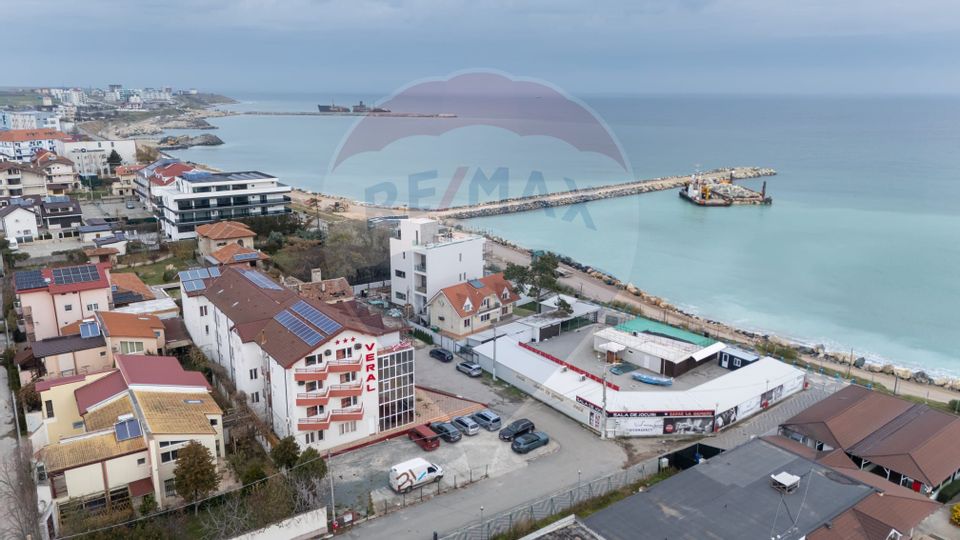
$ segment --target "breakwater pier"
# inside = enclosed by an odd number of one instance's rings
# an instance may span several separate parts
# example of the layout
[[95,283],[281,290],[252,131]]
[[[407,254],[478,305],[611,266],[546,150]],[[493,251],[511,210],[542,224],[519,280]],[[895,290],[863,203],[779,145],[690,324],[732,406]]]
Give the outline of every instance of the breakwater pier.
[[[597,200],[628,196],[657,191],[669,190],[684,187],[695,178],[691,175],[682,175],[648,179],[528,196],[434,210],[421,210],[434,217],[444,219],[465,219],[529,211],[551,207],[565,206]],[[756,167],[734,167],[717,169],[697,174],[698,179],[717,181],[750,179],[776,175],[775,169]]]

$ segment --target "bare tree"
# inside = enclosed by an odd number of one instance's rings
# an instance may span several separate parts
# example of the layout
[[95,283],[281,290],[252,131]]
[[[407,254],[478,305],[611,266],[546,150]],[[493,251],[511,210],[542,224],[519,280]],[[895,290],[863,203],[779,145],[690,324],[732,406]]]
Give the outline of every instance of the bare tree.
[[40,515],[37,496],[37,489],[32,468],[28,446],[24,445],[3,457],[0,463],[0,529],[4,538],[24,539],[29,538],[40,538]]
[[207,511],[202,514],[201,521],[204,538],[213,539],[231,538],[246,532],[250,527],[245,497],[238,493],[224,496],[218,505],[208,507]]

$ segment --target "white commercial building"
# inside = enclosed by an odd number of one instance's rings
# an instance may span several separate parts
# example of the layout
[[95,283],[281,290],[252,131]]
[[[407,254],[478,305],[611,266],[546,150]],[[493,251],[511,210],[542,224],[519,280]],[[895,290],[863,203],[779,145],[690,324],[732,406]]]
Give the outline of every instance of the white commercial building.
[[174,241],[196,237],[195,226],[213,222],[263,216],[277,216],[290,213],[290,186],[280,183],[276,177],[256,171],[222,172],[191,171],[180,174],[168,186],[152,188],[152,195],[165,237]]
[[753,364],[685,390],[662,390],[634,391],[622,389],[609,381],[605,383],[598,377],[539,350],[513,336],[504,336],[475,348],[479,362],[484,369],[599,433],[612,437],[653,436],[701,434],[717,431],[754,414],[803,389],[805,376],[803,371],[770,357],[764,357]]
[[74,162],[77,174],[84,177],[90,177],[94,176],[105,177],[110,175],[108,159],[112,151],[116,151],[122,160],[122,164],[131,164],[136,163],[136,142],[132,140],[96,141],[70,141],[58,141],[58,154],[68,158]]
[[40,111],[0,111],[0,129],[11,130],[51,129],[59,131],[61,128],[60,116],[54,112]]
[[484,237],[457,232],[445,227],[437,220],[425,218],[400,220],[395,237],[390,239],[390,249],[392,302],[399,305],[411,305],[416,315],[428,321],[427,303],[442,289],[463,282],[483,277],[484,263],[483,255]]
[[370,314],[353,302],[329,304],[313,299],[303,298],[253,268],[217,267],[180,272],[184,322],[195,345],[226,370],[238,389],[246,394],[249,406],[269,424],[278,437],[293,436],[302,448],[309,446],[322,450],[347,446],[375,434],[412,424],[415,410],[413,346],[400,338],[399,330],[385,327],[379,316]]
[[57,130],[42,128],[40,129],[0,130],[0,161],[4,158],[8,160],[24,162],[30,161],[38,150],[45,150],[57,153],[59,143],[69,136]]

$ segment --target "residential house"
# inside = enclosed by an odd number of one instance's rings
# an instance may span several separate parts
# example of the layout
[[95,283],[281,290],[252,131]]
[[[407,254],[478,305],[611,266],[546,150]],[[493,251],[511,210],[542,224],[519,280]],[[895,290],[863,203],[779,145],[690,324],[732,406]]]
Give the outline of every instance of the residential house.
[[196,232],[200,257],[209,257],[222,248],[232,244],[248,248],[253,248],[256,235],[247,225],[241,222],[227,221],[221,221],[214,223],[196,226]]
[[502,273],[498,273],[443,288],[429,301],[430,324],[453,336],[460,337],[481,331],[512,316],[514,304],[519,300],[519,296]]
[[115,264],[117,261],[117,257],[119,254],[119,250],[111,247],[94,247],[90,248],[84,248],[83,252],[87,258],[89,263],[93,264],[100,263],[108,263]]
[[16,204],[10,204],[0,208],[0,230],[6,238],[15,240],[20,244],[30,243],[39,238],[39,233],[37,225],[38,218],[36,212],[32,206]]
[[411,305],[415,314],[425,321],[429,321],[428,303],[442,288],[482,277],[484,268],[483,249],[485,239],[479,236],[460,233],[444,227],[437,220],[425,218],[415,218],[400,221],[394,237],[390,239],[390,251],[392,302],[400,306]]
[[37,361],[37,370],[29,376],[31,380],[42,377],[52,379],[100,372],[113,367],[113,356],[109,355],[105,340],[96,323],[85,324],[82,333],[53,337],[37,341],[31,343],[33,354]]
[[147,300],[153,300],[157,299],[157,292],[144,283],[135,272],[112,272],[111,279],[113,298],[113,306],[119,307]]
[[43,195],[61,195],[80,188],[80,184],[74,162],[67,158],[45,149],[38,149],[30,161],[33,170],[42,175],[45,183],[46,191]]
[[100,311],[95,314],[95,318],[104,336],[107,348],[108,356],[112,357],[119,354],[135,354],[158,355],[164,354],[165,338],[165,327],[157,315],[116,312],[110,311]]
[[137,164],[132,165],[120,165],[115,169],[116,181],[111,184],[111,194],[115,196],[127,197],[131,197],[135,196],[135,181],[137,177],[137,172],[143,169],[146,165]]
[[960,479],[960,452],[956,452],[956,441],[960,439],[960,417],[909,401],[855,385],[849,385],[784,422],[779,428],[782,435],[819,451],[842,450],[853,461],[857,468],[933,498],[944,485]]
[[353,302],[330,304],[301,297],[255,269],[228,267],[188,270],[180,273],[184,320],[194,344],[225,369],[240,392],[246,393],[250,407],[268,423],[279,437],[294,436],[300,446],[324,450],[356,443],[370,436],[413,423],[415,411],[413,345],[400,339],[399,330],[385,327],[381,318]]
[[242,266],[253,267],[261,266],[270,259],[269,255],[259,250],[245,247],[235,243],[230,243],[218,249],[205,258],[205,262],[214,265]]
[[[327,279],[322,279],[322,274],[320,269],[311,269],[311,282],[305,283],[296,280],[292,285],[302,297],[313,299],[330,304],[354,301],[355,297],[353,288],[349,283],[346,278],[342,277]],[[290,277],[286,278],[289,282]]]
[[232,220],[253,217],[278,216],[290,213],[290,186],[280,183],[276,177],[257,171],[221,172],[194,171],[181,173],[168,186],[153,188],[154,201],[164,234],[168,239],[175,240],[197,237],[196,227],[224,220]]
[[40,224],[43,239],[59,239],[79,236],[78,228],[83,224],[81,205],[77,200],[66,196],[51,196],[42,197],[37,205],[40,211]]
[[99,263],[76,266],[18,271],[13,275],[19,326],[31,342],[61,335],[61,329],[73,323],[93,317],[95,312],[108,309],[111,303],[110,264]]
[[[5,197],[20,197],[25,195],[24,188],[24,169],[28,170],[28,179],[35,181],[37,175],[33,174],[28,165],[15,161],[5,161],[0,158],[0,196]],[[44,191],[37,192],[31,188],[29,195],[38,195],[42,196],[46,194]],[[41,181],[38,188],[43,189],[44,185]]]
[[216,459],[217,469],[223,468],[223,449],[222,412],[211,395],[209,385],[201,373],[183,370],[176,358],[164,356],[132,356],[118,355],[116,369],[85,377],[81,380],[59,379],[42,388],[41,401],[53,407],[48,417],[45,409],[43,426],[31,435],[31,439],[44,444],[35,446],[56,506],[49,524],[56,532],[64,515],[79,508],[90,510],[137,507],[144,495],[151,494],[162,509],[182,503],[175,492],[174,475],[179,450],[193,440],[205,446]]
[[56,129],[40,128],[38,129],[22,129],[0,130],[0,158],[29,163],[36,151],[41,149],[56,153],[58,143],[70,137]]

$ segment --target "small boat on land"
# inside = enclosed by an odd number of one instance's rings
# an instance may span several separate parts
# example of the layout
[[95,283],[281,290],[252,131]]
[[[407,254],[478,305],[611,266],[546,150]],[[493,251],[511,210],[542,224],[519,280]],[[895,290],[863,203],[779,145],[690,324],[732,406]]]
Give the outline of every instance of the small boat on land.
[[648,375],[643,373],[634,373],[630,376],[635,380],[646,384],[664,386],[671,386],[673,382],[673,379],[669,377],[664,377],[652,375]]

